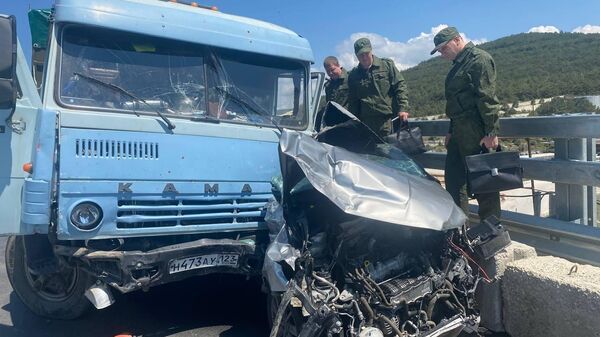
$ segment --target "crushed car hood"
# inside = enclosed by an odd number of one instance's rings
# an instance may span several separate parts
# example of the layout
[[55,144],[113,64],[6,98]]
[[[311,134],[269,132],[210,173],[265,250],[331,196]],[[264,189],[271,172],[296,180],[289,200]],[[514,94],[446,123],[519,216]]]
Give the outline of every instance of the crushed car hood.
[[436,230],[446,230],[462,226],[467,218],[460,208],[456,206],[451,197],[437,182],[394,169],[342,148],[319,142],[310,136],[296,131],[283,130],[280,140],[280,148],[282,153],[294,159],[312,186],[346,213],[375,220],[406,226]]
[[282,131],[280,139],[280,158],[282,169],[284,195],[290,193],[291,188],[297,188],[305,177],[313,188],[325,196],[347,214],[399,225],[440,231],[461,227],[467,220],[466,216],[440,184],[417,163],[398,149],[386,143],[356,117],[335,102],[329,102],[323,117],[324,121],[335,121],[328,124],[324,122],[322,131],[314,138],[306,134],[286,129]]

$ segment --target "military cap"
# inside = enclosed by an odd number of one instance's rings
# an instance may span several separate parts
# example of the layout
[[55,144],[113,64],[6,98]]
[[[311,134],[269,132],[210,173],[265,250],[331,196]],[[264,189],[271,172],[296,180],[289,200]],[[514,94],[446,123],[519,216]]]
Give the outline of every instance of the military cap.
[[367,38],[361,38],[357,40],[356,40],[354,44],[354,46],[355,54],[358,55],[362,53],[369,52],[372,50],[371,41]]
[[459,34],[458,30],[454,27],[447,27],[438,32],[435,36],[434,39],[435,48],[431,51],[431,55],[435,54],[438,50],[444,46],[454,38],[459,35]]

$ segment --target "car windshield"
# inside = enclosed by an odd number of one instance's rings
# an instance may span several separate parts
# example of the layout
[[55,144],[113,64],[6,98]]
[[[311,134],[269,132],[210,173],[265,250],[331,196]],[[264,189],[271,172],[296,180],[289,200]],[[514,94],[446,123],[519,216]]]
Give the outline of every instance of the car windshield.
[[63,32],[61,42],[62,52],[60,66],[60,76],[57,96],[60,104],[75,108],[142,114],[155,114],[157,110],[170,117],[197,120],[210,120],[257,125],[279,125],[301,129],[307,125],[306,65],[302,62],[246,52],[227,50],[179,41],[146,36],[137,34],[84,26],[69,26]]

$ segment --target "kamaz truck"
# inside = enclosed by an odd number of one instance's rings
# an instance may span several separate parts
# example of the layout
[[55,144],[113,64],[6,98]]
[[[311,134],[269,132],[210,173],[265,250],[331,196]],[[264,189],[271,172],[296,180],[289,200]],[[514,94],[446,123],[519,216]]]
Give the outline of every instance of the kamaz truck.
[[48,318],[73,319],[83,314],[93,304],[100,309],[113,303],[112,291],[131,292],[201,274],[230,272],[259,277],[265,248],[270,241],[264,219],[266,203],[272,198],[271,178],[280,174],[277,146],[281,128],[309,131],[323,78],[309,73],[313,55],[307,40],[287,29],[261,21],[225,14],[193,2],[148,0],[57,0],[48,16],[48,32],[43,47],[43,62],[34,63],[34,72],[40,75],[36,82],[17,40],[15,16],[0,16],[0,234],[9,236],[6,249],[6,266],[13,289],[30,310]]

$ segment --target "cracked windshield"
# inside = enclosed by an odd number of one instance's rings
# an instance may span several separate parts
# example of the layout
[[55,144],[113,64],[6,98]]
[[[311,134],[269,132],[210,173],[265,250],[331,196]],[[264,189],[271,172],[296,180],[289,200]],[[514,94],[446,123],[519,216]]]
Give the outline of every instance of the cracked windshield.
[[170,117],[188,118],[199,121],[226,122],[259,125],[279,125],[291,128],[305,128],[307,123],[306,75],[304,65],[300,62],[249,53],[236,52],[183,42],[97,28],[73,26],[65,30],[62,37],[62,52],[59,91],[60,103],[68,107],[140,114],[154,114],[158,111]]

